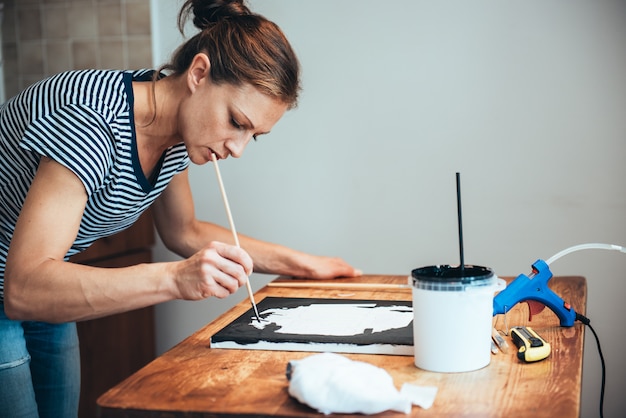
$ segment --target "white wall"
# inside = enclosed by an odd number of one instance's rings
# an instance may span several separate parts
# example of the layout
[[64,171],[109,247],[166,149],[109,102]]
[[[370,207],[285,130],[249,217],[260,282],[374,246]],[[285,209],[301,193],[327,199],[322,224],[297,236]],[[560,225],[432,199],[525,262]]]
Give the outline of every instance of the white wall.
[[[303,92],[299,108],[286,114],[270,135],[250,145],[242,159],[220,163],[238,231],[314,253],[341,256],[368,273],[408,274],[412,268],[437,263],[458,264],[455,188],[455,171],[461,172],[466,263],[491,266],[501,277],[529,273],[530,265],[576,243],[601,242],[626,245],[626,165],[626,2],[620,1],[453,2],[345,0],[292,1],[254,0],[251,7],[282,26],[303,64]],[[605,416],[619,416],[626,408],[626,360],[622,352],[623,297],[626,293],[626,255],[617,252],[590,251],[571,254],[550,266],[555,275],[582,275],[588,278],[588,315],[599,335],[608,367]],[[245,289],[226,300],[166,303],[158,307],[158,348],[164,351],[246,297]],[[190,169],[199,216],[227,225],[212,167],[205,166]],[[154,0],[155,66],[162,63],[181,39],[174,26],[179,1]],[[596,344],[589,331],[585,346],[582,417],[597,416],[601,370]],[[256,275],[251,279],[256,290],[272,277]],[[176,259],[158,245],[157,259]]]

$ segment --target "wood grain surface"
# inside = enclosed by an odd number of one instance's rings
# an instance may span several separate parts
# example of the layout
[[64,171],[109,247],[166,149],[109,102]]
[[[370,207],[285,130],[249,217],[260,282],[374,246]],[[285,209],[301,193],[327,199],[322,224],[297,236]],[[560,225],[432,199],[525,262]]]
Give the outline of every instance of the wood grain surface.
[[[244,416],[318,417],[323,415],[289,397],[285,372],[288,361],[308,356],[314,353],[228,349],[211,349],[210,336],[250,308],[247,298],[230,310],[98,398],[102,418],[139,417],[213,417]],[[418,417],[578,417],[580,412],[584,327],[580,322],[569,328],[560,327],[558,318],[548,308],[528,322],[528,306],[524,302],[514,307],[507,315],[507,326],[529,325],[551,344],[552,352],[547,359],[534,363],[521,363],[516,356],[516,350],[509,337],[505,337],[510,345],[509,352],[492,355],[490,364],[483,369],[462,373],[437,373],[421,370],[414,365],[413,357],[363,354],[345,354],[351,359],[365,361],[383,368],[391,374],[398,388],[407,383],[424,386],[437,386],[439,390],[433,406],[427,410],[414,406],[411,415]],[[412,300],[411,290],[396,288],[363,290],[348,287],[338,288],[265,287],[255,294],[258,301],[268,296],[358,299]],[[585,278],[577,277],[555,277],[549,281],[550,287],[581,314],[585,313],[587,291]],[[407,276],[370,275],[355,279],[337,279],[332,283],[381,283],[398,284],[407,282]],[[401,413],[386,412],[376,415],[383,417],[407,417]],[[501,314],[493,320],[499,330],[505,328]],[[277,278],[278,283],[291,279]]]

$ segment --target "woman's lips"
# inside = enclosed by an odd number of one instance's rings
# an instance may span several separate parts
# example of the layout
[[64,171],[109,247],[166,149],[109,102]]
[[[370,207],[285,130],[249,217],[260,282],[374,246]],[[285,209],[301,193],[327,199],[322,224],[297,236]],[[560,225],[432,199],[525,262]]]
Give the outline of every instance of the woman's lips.
[[211,149],[209,149],[209,160],[213,160],[213,156],[215,156],[215,159],[218,160],[222,159],[216,152]]

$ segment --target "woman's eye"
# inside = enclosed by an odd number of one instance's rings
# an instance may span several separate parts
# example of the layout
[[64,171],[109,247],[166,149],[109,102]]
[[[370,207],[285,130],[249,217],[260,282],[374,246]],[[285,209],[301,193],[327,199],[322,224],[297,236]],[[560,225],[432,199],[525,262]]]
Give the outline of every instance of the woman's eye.
[[[235,118],[231,118],[231,123],[234,128],[240,130],[244,130],[246,129],[242,124],[238,123],[236,119]],[[255,134],[251,136],[254,141],[257,141],[257,134]]]
[[238,123],[235,119],[231,119],[231,123],[234,127],[238,129],[242,129],[243,127],[242,125]]

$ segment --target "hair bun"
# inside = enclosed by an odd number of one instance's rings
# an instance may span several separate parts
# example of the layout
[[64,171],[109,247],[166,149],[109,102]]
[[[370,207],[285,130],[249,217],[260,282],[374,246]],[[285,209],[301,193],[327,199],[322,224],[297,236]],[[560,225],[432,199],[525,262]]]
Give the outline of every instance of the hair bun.
[[205,29],[223,19],[231,17],[251,14],[250,9],[244,4],[244,0],[187,0],[182,7],[179,23],[180,27],[191,13],[193,16],[193,23],[195,27],[201,30]]

